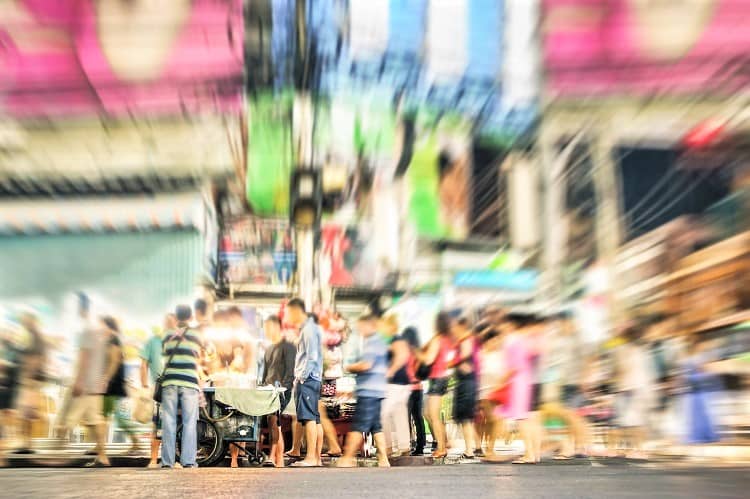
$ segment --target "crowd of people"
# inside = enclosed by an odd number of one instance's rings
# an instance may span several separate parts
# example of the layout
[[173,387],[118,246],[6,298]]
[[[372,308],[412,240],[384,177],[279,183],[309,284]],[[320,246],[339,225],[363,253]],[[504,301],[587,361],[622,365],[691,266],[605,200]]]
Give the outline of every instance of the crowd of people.
[[[249,329],[237,307],[212,314],[207,303],[198,299],[192,307],[183,304],[165,317],[161,334],[154,334],[141,347],[140,385],[151,394],[159,386],[154,412],[149,468],[197,468],[197,423],[206,383],[231,383],[243,375],[260,385],[281,386],[279,410],[267,417],[271,448],[268,461],[270,466],[319,467],[327,455],[340,467],[355,467],[367,434],[372,436],[379,466],[388,466],[393,459],[408,455],[444,459],[461,433],[463,444],[461,459],[508,460],[496,450],[520,438],[524,450],[512,458],[515,464],[535,464],[548,455],[561,460],[594,453],[594,436],[603,443],[606,454],[645,459],[644,441],[655,431],[654,416],[674,405],[678,394],[687,411],[685,441],[710,442],[718,439],[710,395],[720,389],[706,362],[706,346],[697,341],[680,351],[663,338],[650,338],[646,323],[625,326],[606,349],[584,345],[579,339],[573,319],[563,314],[549,315],[509,312],[496,308],[438,313],[434,324],[400,325],[397,313],[365,311],[351,332],[339,314],[326,319],[325,329],[300,299],[291,299],[280,314],[263,319],[264,344],[262,350],[243,335],[226,338],[217,335],[215,325],[230,324],[234,331]],[[132,441],[131,454],[141,453],[135,428],[117,407],[129,396],[120,327],[113,316],[92,317],[87,296],[79,295],[81,326],[75,374],[55,424],[57,437],[66,438],[79,424],[90,429],[96,443],[90,466],[110,466],[106,443],[111,418]],[[34,314],[24,314],[20,321],[26,334],[22,342],[4,335],[0,382],[3,436],[15,431],[21,444],[16,453],[33,453],[31,424],[39,418],[37,397],[45,380],[46,345]],[[355,378],[356,407],[343,447],[327,410],[329,399],[340,393],[345,375]],[[292,418],[292,448],[285,449],[282,420],[286,415]],[[232,445],[230,466],[237,467],[241,446]],[[421,345],[418,325],[435,333]],[[432,446],[428,448],[428,428]]]

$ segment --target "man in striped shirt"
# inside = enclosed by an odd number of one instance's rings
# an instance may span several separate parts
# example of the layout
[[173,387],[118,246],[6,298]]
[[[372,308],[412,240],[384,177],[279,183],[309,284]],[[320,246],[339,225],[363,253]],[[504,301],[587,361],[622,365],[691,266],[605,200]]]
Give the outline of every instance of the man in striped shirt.
[[190,328],[188,324],[192,317],[190,306],[180,305],[176,310],[178,325],[177,329],[167,334],[163,343],[163,357],[165,361],[161,409],[162,413],[162,468],[175,468],[175,453],[178,406],[181,410],[182,426],[182,435],[180,461],[183,468],[197,468],[196,460],[197,446],[197,424],[199,413],[199,364],[204,348],[202,338],[199,332]]

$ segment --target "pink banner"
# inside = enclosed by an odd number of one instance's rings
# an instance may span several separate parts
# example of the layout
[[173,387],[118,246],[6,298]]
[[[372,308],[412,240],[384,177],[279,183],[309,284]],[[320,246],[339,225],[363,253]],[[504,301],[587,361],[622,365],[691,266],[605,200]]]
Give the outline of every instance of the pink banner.
[[205,110],[240,110],[243,85],[243,33],[242,0],[172,0],[161,2],[138,0],[7,0],[0,12],[0,111],[18,118],[80,115],[103,113],[112,115],[143,114],[175,114],[183,111],[194,112]]
[[574,95],[670,92],[680,94],[709,92],[728,94],[750,85],[750,3],[746,0],[544,0],[544,47],[548,89],[555,94]]

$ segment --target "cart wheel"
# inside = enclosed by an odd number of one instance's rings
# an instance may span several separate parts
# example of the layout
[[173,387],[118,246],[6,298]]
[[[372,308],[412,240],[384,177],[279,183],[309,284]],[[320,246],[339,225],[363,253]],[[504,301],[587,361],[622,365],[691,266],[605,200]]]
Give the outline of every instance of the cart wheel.
[[[197,423],[197,448],[196,461],[199,467],[208,467],[213,466],[226,457],[227,448],[223,440],[221,432],[215,424],[200,417]],[[177,431],[176,448],[176,456],[179,461],[182,427]]]

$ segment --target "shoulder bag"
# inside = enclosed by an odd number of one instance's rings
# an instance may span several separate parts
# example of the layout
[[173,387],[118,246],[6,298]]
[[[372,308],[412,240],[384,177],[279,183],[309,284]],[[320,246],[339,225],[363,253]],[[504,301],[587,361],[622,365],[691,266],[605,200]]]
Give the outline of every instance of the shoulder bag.
[[178,342],[170,355],[167,361],[164,365],[162,372],[156,380],[155,379],[154,385],[153,400],[158,403],[162,403],[162,396],[163,384],[165,376],[166,371],[182,341],[187,330],[183,330]]

